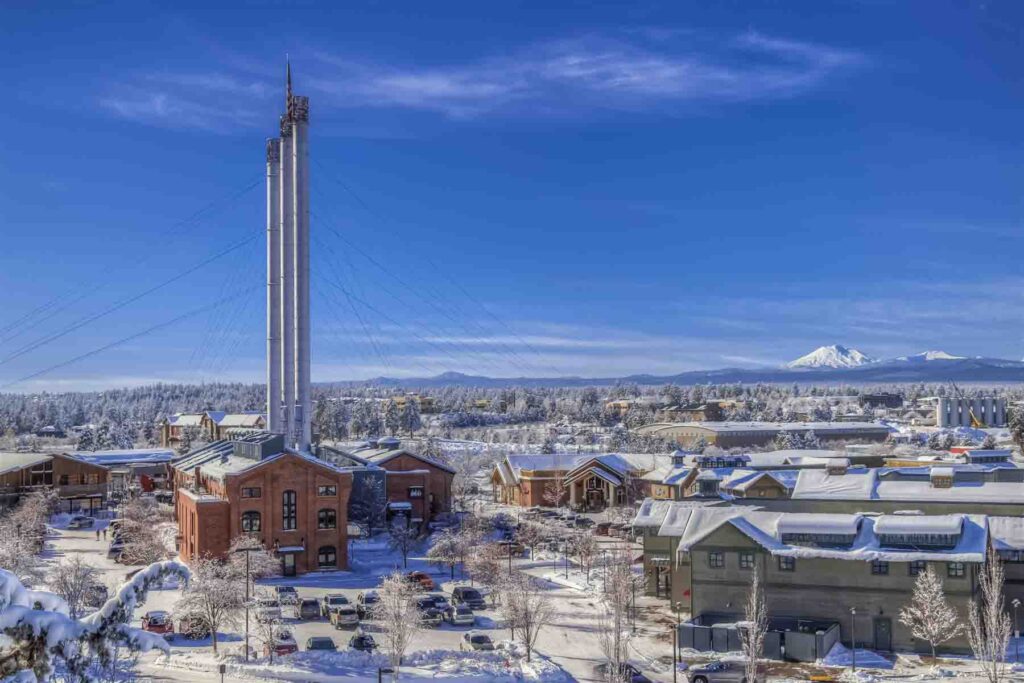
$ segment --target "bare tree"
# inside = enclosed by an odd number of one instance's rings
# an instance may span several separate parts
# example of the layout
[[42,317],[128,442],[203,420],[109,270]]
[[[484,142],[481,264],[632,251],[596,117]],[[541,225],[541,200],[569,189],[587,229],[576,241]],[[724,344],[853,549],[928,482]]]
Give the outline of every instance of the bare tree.
[[627,551],[619,549],[612,552],[605,570],[602,600],[605,609],[599,619],[599,641],[606,659],[605,679],[609,683],[622,680],[622,669],[627,660],[630,631],[628,624],[628,612],[633,590],[634,574]]
[[963,628],[956,610],[949,605],[945,595],[942,581],[929,564],[925,572],[919,574],[916,580],[910,603],[904,606],[899,613],[899,622],[908,628],[913,636],[928,643],[934,661],[937,647],[960,634]]
[[751,584],[745,607],[745,621],[739,629],[739,633],[745,660],[745,680],[752,683],[758,681],[758,662],[763,653],[764,643],[768,627],[768,619],[764,591],[758,566],[755,564],[751,579]]
[[518,573],[504,579],[502,612],[510,627],[520,633],[527,652],[527,662],[531,661],[532,652],[540,631],[552,621],[555,613],[553,602],[547,591],[529,575]]
[[571,551],[578,559],[580,564],[580,568],[585,574],[585,581],[589,584],[589,576],[598,552],[597,542],[593,534],[585,529],[575,533],[571,539],[570,544]]
[[149,499],[135,498],[122,505],[121,514],[122,519],[121,528],[125,542],[121,558],[123,562],[130,564],[147,564],[165,559],[170,554],[161,527],[172,520],[171,506],[159,504]]
[[564,472],[561,467],[562,456],[555,452],[552,456],[551,480],[546,483],[542,495],[542,499],[548,506],[556,508],[561,508],[564,496]]
[[385,481],[383,477],[369,476],[361,476],[358,483],[352,493],[351,500],[349,521],[358,528],[361,537],[368,538],[372,536],[376,530],[384,529],[387,525],[386,514],[387,497],[385,488]]
[[403,567],[408,567],[408,557],[409,553],[414,547],[420,536],[419,530],[416,526],[412,524],[408,515],[397,515],[389,528],[389,544],[392,549],[401,553],[403,560]]
[[397,571],[384,578],[378,591],[379,599],[373,608],[374,618],[380,623],[384,648],[397,679],[404,654],[408,648],[414,635],[420,628],[420,616],[415,600],[417,593],[416,588]]
[[501,548],[495,544],[490,543],[479,547],[468,559],[468,569],[472,580],[488,588],[491,596],[492,605],[496,604],[495,600],[498,596],[496,588],[504,581],[506,575],[502,570],[504,554]]
[[184,591],[175,610],[179,616],[200,620],[211,632],[213,651],[217,652],[218,643],[217,636],[219,628],[237,627],[239,614],[245,603],[245,580],[233,565],[221,562],[210,558],[201,558],[192,564],[193,577]]
[[1006,676],[1005,655],[1011,632],[1011,621],[1004,608],[1003,590],[1004,580],[1004,573],[1000,559],[992,555],[979,575],[981,603],[973,602],[970,607],[968,625],[968,635],[971,648],[989,683],[1000,683]]
[[64,560],[54,566],[50,573],[49,586],[51,590],[65,600],[68,606],[70,619],[77,619],[83,615],[90,604],[98,583],[99,573],[97,568],[85,562],[80,555],[74,555],[70,559]]
[[[274,651],[277,643],[282,634],[287,632],[280,617],[265,612],[260,618],[255,620],[254,627],[254,633],[256,640],[268,654],[269,662],[273,664]],[[251,609],[257,607],[261,601],[272,597],[268,591],[261,591],[254,595],[250,605]]]
[[532,522],[522,522],[516,531],[515,536],[517,541],[525,547],[529,548],[531,560],[535,555],[535,548],[543,541],[546,536],[544,528],[539,524]]
[[478,488],[474,480],[480,472],[492,458],[485,454],[468,454],[453,460],[450,464],[455,471],[451,487],[452,495],[457,509],[465,511],[468,498]]
[[446,529],[435,537],[434,541],[427,553],[427,557],[432,563],[450,568],[450,576],[454,580],[454,569],[464,555],[463,540],[458,533]]
[[228,560],[240,576],[246,576],[247,567],[250,581],[281,574],[281,561],[270,551],[265,548],[259,538],[244,534],[238,536],[233,540],[229,550]]

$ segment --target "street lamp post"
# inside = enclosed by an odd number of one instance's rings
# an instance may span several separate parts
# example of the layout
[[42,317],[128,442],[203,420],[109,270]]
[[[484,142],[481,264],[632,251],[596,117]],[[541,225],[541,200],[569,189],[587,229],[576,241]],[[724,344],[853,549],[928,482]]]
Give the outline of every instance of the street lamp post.
[[1019,651],[1020,630],[1018,618],[1018,609],[1021,603],[1020,599],[1014,598],[1012,601],[1012,605],[1014,609],[1014,638],[1015,658],[1015,662],[1020,662]]
[[[262,548],[239,548],[233,552],[241,552],[245,553],[246,565],[245,575],[246,579],[245,618],[245,660],[249,662],[249,644],[250,640],[249,633],[250,601],[251,601],[250,594],[251,575],[250,568],[250,557],[252,552],[257,552],[262,550]],[[274,647],[272,642],[271,647]]]
[[632,607],[632,633],[635,634],[636,632],[636,616],[637,612],[636,599],[636,582],[634,578],[630,583],[632,595],[631,603]]
[[678,602],[673,603],[676,619],[676,623],[673,632],[673,683],[677,683],[678,660],[678,638],[680,623],[680,604]]
[[563,551],[565,562],[565,578],[568,579],[569,577],[569,565],[568,548],[569,542],[567,538],[563,544]]
[[850,618],[851,627],[851,642],[852,672],[856,674],[856,643],[855,624],[856,608],[851,606],[850,610],[851,620]]

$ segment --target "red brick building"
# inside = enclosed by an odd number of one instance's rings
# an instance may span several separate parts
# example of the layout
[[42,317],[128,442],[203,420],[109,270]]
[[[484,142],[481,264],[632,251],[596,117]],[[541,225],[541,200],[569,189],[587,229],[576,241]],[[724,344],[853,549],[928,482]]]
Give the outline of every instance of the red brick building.
[[185,563],[202,556],[225,557],[233,539],[243,535],[255,536],[281,559],[283,575],[293,575],[311,571],[347,568],[348,502],[352,487],[352,472],[309,456],[283,450],[280,435],[261,434],[234,441],[219,441],[191,454],[174,464],[175,509],[179,527],[179,553]]
[[371,466],[379,467],[387,471],[386,480],[388,506],[391,514],[410,512],[410,522],[424,525],[440,514],[450,512],[452,507],[452,483],[455,473],[452,468],[428,457],[416,454],[402,447],[398,438],[371,439],[367,445],[348,452],[359,461]]

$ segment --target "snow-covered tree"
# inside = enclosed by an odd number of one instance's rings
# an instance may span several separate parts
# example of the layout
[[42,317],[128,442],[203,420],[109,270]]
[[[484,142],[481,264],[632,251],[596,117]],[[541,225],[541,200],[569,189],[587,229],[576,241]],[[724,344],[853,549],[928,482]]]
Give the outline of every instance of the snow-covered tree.
[[781,430],[775,438],[773,444],[776,450],[787,450],[797,448],[796,440],[794,434],[785,430]]
[[808,430],[802,439],[802,448],[812,450],[821,448],[821,442],[813,430]]
[[408,567],[408,554],[415,547],[420,535],[419,528],[412,523],[408,515],[398,515],[393,519],[389,529],[389,544],[393,550],[401,553],[403,560],[403,567]]
[[411,397],[408,397],[403,407],[400,419],[401,428],[407,435],[411,436],[422,428],[422,422],[420,414],[418,402]]
[[218,631],[223,628],[238,626],[239,613],[245,606],[245,578],[234,565],[210,558],[201,558],[193,562],[193,577],[183,593],[175,608],[175,615],[187,619],[197,619],[210,630],[214,654],[218,651]]
[[367,538],[373,535],[375,531],[386,528],[387,504],[386,483],[384,477],[366,476],[360,476],[351,495],[349,507],[349,522],[358,528],[361,537]]
[[928,643],[934,660],[937,647],[957,636],[963,629],[956,610],[949,605],[945,595],[942,581],[929,564],[926,570],[918,575],[910,602],[902,608],[899,614],[899,622],[908,628],[913,636]]
[[519,525],[515,533],[516,540],[525,547],[529,549],[531,560],[535,555],[535,549],[548,535],[544,527],[535,522],[522,521]]
[[751,578],[751,584],[745,607],[744,624],[738,624],[741,643],[744,655],[744,667],[747,681],[764,680],[758,676],[758,659],[762,656],[765,637],[768,629],[768,618],[765,597],[758,566],[756,563]]
[[603,610],[599,617],[598,628],[599,641],[607,664],[604,678],[609,683],[617,683],[622,680],[621,673],[622,665],[627,662],[630,637],[629,620],[629,607],[632,599],[635,577],[627,550],[615,549],[609,556],[609,560],[604,569],[604,583],[601,599]]
[[[264,651],[268,651],[269,662],[273,664],[274,650],[275,646],[282,633],[286,631],[281,618],[267,612],[254,621],[252,625],[253,631],[256,641]],[[249,609],[257,609],[263,601],[274,598],[270,591],[263,589],[253,594]]]
[[992,434],[987,434],[983,440],[981,444],[981,448],[987,450],[991,450],[997,448],[997,442],[995,438]]
[[125,584],[97,611],[82,619],[71,619],[68,606],[60,597],[52,593],[28,590],[11,572],[0,569],[0,631],[5,638],[0,639],[0,678],[27,682],[50,679],[58,664],[67,671],[68,679],[80,681],[94,680],[115,661],[119,649],[123,647],[136,652],[157,649],[169,654],[167,642],[163,637],[128,626],[135,608],[144,600],[149,590],[170,575],[177,575],[188,581],[189,570],[176,560],[151,565],[138,572]]
[[593,533],[588,530],[584,529],[573,534],[570,541],[570,552],[576,557],[579,562],[580,568],[584,573],[586,583],[589,583],[590,573],[598,552],[598,547],[596,539]]
[[80,431],[76,446],[78,451],[89,451],[91,452],[96,450],[96,443],[95,434],[91,426],[86,426]]
[[927,442],[927,447],[931,450],[940,451],[938,450],[943,450],[943,444],[942,433],[938,431],[930,433]]
[[525,574],[517,573],[505,578],[502,590],[503,595],[502,612],[509,626],[519,634],[526,648],[527,662],[531,661],[532,653],[541,630],[551,622],[555,614],[555,609],[549,592],[532,577]]
[[378,591],[379,599],[373,608],[373,614],[382,631],[381,638],[383,648],[395,673],[394,678],[398,679],[402,659],[415,634],[420,628],[420,614],[416,603],[417,589],[397,571],[384,578]]
[[79,555],[74,555],[53,566],[48,577],[48,585],[54,593],[62,598],[68,607],[68,614],[71,619],[77,619],[83,615],[90,603],[90,598],[94,593],[99,582],[99,572],[96,567],[88,563]]
[[1018,405],[1010,405],[1007,411],[1008,427],[1012,439],[1020,449],[1024,450],[1024,406]]
[[462,538],[450,529],[446,529],[434,535],[432,544],[427,553],[427,558],[433,563],[450,570],[450,577],[454,580],[455,568],[465,554],[462,545]]
[[503,562],[506,558],[505,554],[497,544],[488,543],[478,547],[468,558],[466,564],[472,580],[489,589],[493,606],[497,597],[497,590],[507,576],[503,569]]
[[170,507],[145,498],[136,498],[128,501],[121,506],[122,529],[125,541],[121,560],[130,564],[141,564],[155,562],[167,557],[169,552],[166,541],[165,528],[171,522],[172,512]]
[[278,575],[281,573],[281,561],[270,551],[265,548],[258,537],[243,534],[236,537],[232,542],[229,550],[228,559],[240,576],[245,577],[248,566],[249,577],[251,581]]
[[1001,562],[997,556],[991,555],[979,575],[979,584],[981,596],[980,605],[972,601],[970,606],[967,632],[971,648],[989,683],[1000,683],[1006,676],[1005,656],[1011,633],[1011,621],[1005,610],[1003,593],[1004,581],[1004,572]]
[[385,406],[384,417],[384,425],[386,430],[390,436],[395,436],[401,427],[401,414],[397,405],[394,400],[388,400]]

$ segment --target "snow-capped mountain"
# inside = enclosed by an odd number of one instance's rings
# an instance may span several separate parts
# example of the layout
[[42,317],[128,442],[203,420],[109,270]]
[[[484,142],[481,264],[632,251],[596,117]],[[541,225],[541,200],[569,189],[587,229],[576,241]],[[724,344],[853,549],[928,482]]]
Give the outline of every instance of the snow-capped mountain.
[[910,362],[924,362],[940,360],[962,360],[966,357],[961,356],[957,356],[938,350],[931,350],[908,356],[902,356],[894,359],[895,361]]
[[786,368],[854,368],[875,361],[856,349],[852,349],[836,344],[819,347],[810,353],[788,363]]

